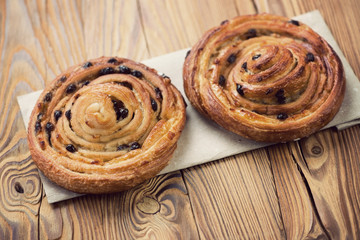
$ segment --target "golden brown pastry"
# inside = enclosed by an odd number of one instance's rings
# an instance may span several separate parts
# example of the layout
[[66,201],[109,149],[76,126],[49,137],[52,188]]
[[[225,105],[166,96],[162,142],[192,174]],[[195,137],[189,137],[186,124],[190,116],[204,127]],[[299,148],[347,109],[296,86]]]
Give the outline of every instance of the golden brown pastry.
[[307,136],[322,128],[333,118],[340,108],[344,96],[345,86],[345,78],[342,64],[338,56],[326,41],[306,25],[295,20],[267,14],[260,14],[238,17],[222,22],[220,26],[208,30],[194,46],[186,58],[183,69],[184,86],[186,95],[197,110],[226,129],[253,140],[269,142],[283,142]]
[[81,193],[106,193],[126,190],[154,176],[166,166],[173,153],[185,123],[185,104],[181,94],[171,83],[167,76],[158,74],[156,70],[127,59],[102,57],[70,68],[59,76],[42,92],[32,113],[28,129],[28,139],[31,155],[37,166],[48,178],[64,188]]

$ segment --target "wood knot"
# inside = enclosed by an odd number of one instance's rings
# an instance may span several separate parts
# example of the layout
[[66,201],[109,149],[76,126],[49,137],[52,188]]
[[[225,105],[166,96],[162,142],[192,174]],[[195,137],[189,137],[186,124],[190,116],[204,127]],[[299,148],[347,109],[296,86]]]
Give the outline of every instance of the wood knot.
[[144,196],[136,205],[136,207],[142,212],[146,214],[156,214],[160,209],[160,205],[158,201],[150,197]]
[[14,187],[16,191],[17,192],[21,194],[25,193],[24,192],[24,189],[23,188],[19,182],[16,182],[14,186]]
[[319,146],[313,146],[311,149],[312,154],[317,155],[317,156],[322,154],[323,151],[321,147]]

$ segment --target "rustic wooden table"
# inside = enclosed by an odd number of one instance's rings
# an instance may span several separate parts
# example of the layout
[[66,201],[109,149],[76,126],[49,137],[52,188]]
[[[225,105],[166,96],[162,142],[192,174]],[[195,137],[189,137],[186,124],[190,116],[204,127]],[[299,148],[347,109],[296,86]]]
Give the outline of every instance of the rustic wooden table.
[[323,131],[300,141],[277,145],[249,152],[210,163],[157,177],[127,192],[109,195],[85,196],[51,205],[47,201],[38,173],[29,153],[25,130],[16,97],[42,88],[58,74],[69,66],[90,58],[115,55],[130,58],[139,61],[188,47],[195,43],[206,29],[219,24],[223,20],[239,15],[260,12],[268,12],[290,17],[316,9],[320,11],[357,76],[360,77],[360,0],[352,0],[158,0],[88,1],[0,0],[0,7],[0,167],[0,239],[55,239],[59,238],[90,239],[134,239],[143,237],[157,239],[232,239],[236,238],[279,239],[329,238],[334,239],[360,239],[360,127],[356,126],[339,132],[334,129]]

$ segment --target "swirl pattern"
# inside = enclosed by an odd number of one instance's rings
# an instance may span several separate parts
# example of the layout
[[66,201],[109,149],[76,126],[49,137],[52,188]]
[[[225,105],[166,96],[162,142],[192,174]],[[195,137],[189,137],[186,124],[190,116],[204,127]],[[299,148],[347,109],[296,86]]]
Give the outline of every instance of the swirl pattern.
[[160,170],[166,166],[175,149],[178,140],[185,123],[185,104],[181,94],[171,83],[169,78],[142,64],[127,59],[101,57],[73,67],[59,76],[43,91],[32,113],[28,131],[28,139],[32,156],[39,169],[51,180],[64,187],[75,192],[92,193],[102,193],[120,191],[130,188],[156,175]]
[[273,142],[283,142],[307,136],[322,128],[333,118],[340,108],[345,93],[345,79],[342,63],[329,44],[309,27],[297,21],[282,17],[266,14],[259,14],[239,17],[222,22],[220,26],[210,29],[203,36],[194,46],[186,58],[183,70],[184,86],[186,95],[197,110],[223,127],[244,137],[258,141]]

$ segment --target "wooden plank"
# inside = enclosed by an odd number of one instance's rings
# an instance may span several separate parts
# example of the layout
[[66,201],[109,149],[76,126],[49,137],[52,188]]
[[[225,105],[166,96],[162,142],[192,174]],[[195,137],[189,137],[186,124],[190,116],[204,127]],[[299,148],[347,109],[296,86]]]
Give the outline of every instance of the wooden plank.
[[355,239],[359,237],[360,231],[359,225],[360,221],[360,196],[359,192],[360,186],[360,179],[359,175],[360,169],[360,162],[359,157],[360,149],[358,144],[360,137],[359,126],[355,131],[351,129],[346,130],[340,133],[328,131],[321,132],[301,141],[301,152],[304,157],[304,162],[297,155],[296,159],[304,175],[322,223],[327,232],[328,236],[332,239]]
[[[299,172],[298,167],[291,149],[288,144],[280,144],[267,148],[275,181],[276,189],[279,200],[279,204],[287,240],[288,239],[320,238],[325,239],[328,237],[317,215],[316,209],[314,206],[306,186],[303,180],[303,176]],[[264,12],[291,17],[302,13],[304,12],[298,12],[299,6],[293,6],[291,2],[285,1],[259,0],[261,1],[256,1],[256,5],[259,12]]]
[[[307,185],[304,183],[303,176],[299,170],[294,156],[288,146],[290,144],[282,144],[274,146],[268,148],[269,156],[271,160],[271,165],[275,182],[280,207],[286,235],[286,239],[327,239],[328,237],[322,226],[315,209],[314,209],[312,200],[309,196]],[[290,146],[297,145],[297,143],[291,143]],[[296,155],[297,157],[301,157],[301,155]]]
[[[360,134],[359,127],[357,126],[338,133],[333,130],[323,131],[300,141],[300,145],[296,143],[287,144],[291,152],[291,156],[275,157],[288,152],[278,147],[270,148],[270,155],[274,154],[276,161],[272,161],[280,203],[282,213],[284,220],[287,237],[292,239],[296,235],[302,238],[313,236],[324,236],[333,239],[353,239],[359,237],[360,230],[359,225],[360,220],[359,215],[359,191],[360,187],[359,172],[360,159],[358,154],[360,147],[358,143]],[[268,0],[269,12],[291,17],[312,10],[319,9],[346,57],[357,75],[360,76],[359,62],[358,57],[360,50],[357,43],[360,39],[360,31],[354,31],[353,26],[357,26],[359,16],[356,9],[359,9],[359,1],[351,0],[342,5],[336,1],[278,1]],[[287,170],[279,167],[279,160],[286,162],[289,166]],[[287,178],[290,172],[293,176],[292,183],[281,180]],[[305,221],[304,224],[297,224],[298,220]],[[298,213],[302,217],[298,218],[294,213]],[[299,213],[297,209],[306,209]],[[285,202],[284,197],[289,197]]]
[[154,178],[143,184],[129,191],[117,194],[86,196],[53,205],[45,205],[41,210],[41,227],[46,233],[46,238],[55,239],[60,237],[78,239],[137,239],[141,238],[148,239],[197,239],[198,235],[187,196],[187,191],[182,178],[181,173],[179,171]]
[[281,239],[285,237],[274,181],[269,160],[264,149],[239,155],[185,170],[184,175],[200,236],[203,239],[236,239],[240,237],[244,239]]
[[[48,204],[46,196],[42,202],[40,212],[40,239],[56,239],[60,237],[72,237],[76,239],[98,239],[105,238],[132,239],[141,237],[150,238],[171,238],[178,237],[194,239],[198,237],[186,190],[180,172],[169,174],[155,178],[133,190],[122,193],[100,196],[87,196],[53,205]],[[128,1],[82,2],[67,1],[69,2],[49,1],[39,14],[44,17],[41,23],[42,36],[46,51],[47,69],[47,77],[48,81],[74,63],[105,55],[109,56],[116,55],[137,60],[147,59],[149,56],[138,12],[138,6],[136,1]]]
[[[270,148],[267,155],[262,150],[183,171],[186,182],[186,190],[179,172],[153,179],[135,190],[119,194],[85,197],[50,206],[44,198],[39,209],[42,188],[37,173],[28,153],[25,131],[16,101],[16,96],[41,88],[57,74],[73,63],[102,55],[119,55],[139,60],[191,46],[207,28],[236,15],[264,9],[290,17],[316,8],[320,9],[356,74],[360,76],[359,51],[359,31],[354,30],[359,19],[357,12],[359,2],[355,0],[348,1],[342,5],[335,5],[336,1],[253,1],[260,4],[255,7],[244,1],[227,2],[213,1],[157,1],[157,8],[150,6],[153,2],[139,0],[140,6],[134,1],[108,1],[104,3],[90,2],[30,1],[16,1],[0,2],[0,65],[2,70],[0,74],[0,175],[2,185],[0,199],[0,239],[38,237],[38,215],[40,219],[41,238],[104,237],[112,238],[119,236],[124,238],[151,237],[181,237],[185,238],[238,236],[245,232],[244,237],[279,238],[297,236],[344,238],[356,238],[359,234],[359,146],[360,130],[358,126],[338,133],[329,130],[302,141],[301,145],[289,144]],[[131,211],[119,211],[119,206],[133,206]],[[231,185],[223,176],[223,172],[230,172]],[[289,183],[283,184],[282,179],[291,178]],[[190,203],[194,212],[196,224],[191,213]],[[288,192],[295,192],[288,198],[284,198]],[[292,212],[303,215],[297,219]],[[140,8],[143,18],[136,15]],[[281,198],[278,206],[276,193]],[[306,226],[299,227],[301,219]],[[239,219],[249,220],[239,224]],[[187,23],[185,28],[181,26],[183,22]],[[126,26],[136,26],[130,30]],[[144,26],[147,39],[145,43]],[[307,212],[298,212],[302,208]]]
[[[203,165],[183,172],[185,178],[197,224],[201,238],[210,239],[228,238],[241,236],[246,237],[278,238],[284,236],[280,212],[277,203],[277,198],[272,176],[267,156],[261,151],[254,151],[253,155],[249,154],[230,158],[210,164]],[[145,32],[149,43],[150,52],[156,51],[156,54],[162,54],[182,48],[190,46],[195,43],[204,31],[219,24],[222,20],[230,18],[240,14],[252,14],[256,11],[255,6],[244,1],[233,1],[221,2],[221,7],[219,1],[200,1],[196,4],[185,1],[160,1],[157,6],[150,3],[142,5],[142,15],[144,19]],[[164,48],[154,47],[151,43],[160,41],[157,36],[167,35],[174,40],[169,40],[173,46],[163,43]],[[180,9],[176,18],[182,25],[172,21],[172,16],[168,13],[173,13],[172,9]],[[158,17],[160,14],[171,20],[163,21]],[[177,39],[183,39],[179,45],[175,40]],[[226,178],[221,176],[221,172],[226,172]],[[242,165],[237,162],[244,163],[246,160],[247,165]],[[229,179],[237,179],[230,183]],[[245,185],[242,189],[239,185]],[[181,44],[186,42],[188,45]]]
[[[220,24],[223,20],[234,17],[239,14],[233,0],[219,1],[214,0],[210,1],[205,0],[195,1],[188,0],[184,1],[171,1],[161,0],[157,1],[145,0],[140,0],[140,9],[145,33],[151,56],[157,56],[181,49],[191,47],[207,29]],[[248,2],[245,6],[249,6]]]
[[[235,238],[241,236],[245,238],[269,238],[278,239],[285,236],[269,161],[263,149],[249,153],[193,168],[183,171],[199,233],[202,239],[212,239]],[[164,1],[142,1],[141,3],[141,9],[144,27],[149,49],[152,54],[159,55],[187,47],[195,43],[206,30],[217,25],[222,21],[240,14],[250,14],[255,12],[254,5],[247,1]]]
[[47,80],[50,81],[58,74],[74,64],[90,59],[102,56],[117,56],[129,58],[136,61],[143,60],[149,58],[144,35],[138,13],[138,9],[136,1],[127,0],[125,1],[115,1],[110,0],[102,2],[91,2],[85,1],[77,4],[73,1],[46,1],[47,6],[40,14],[44,16],[41,23],[41,29],[45,55],[46,53],[47,75]]
[[30,157],[26,137],[26,133],[19,109],[16,99],[17,95],[21,95],[43,86],[44,64],[42,60],[41,49],[35,37],[32,22],[35,22],[38,17],[36,7],[30,2],[26,7],[21,1],[0,1],[0,8],[0,111],[0,222],[0,239],[34,239],[38,238],[38,214],[42,192],[42,187],[37,170]]

